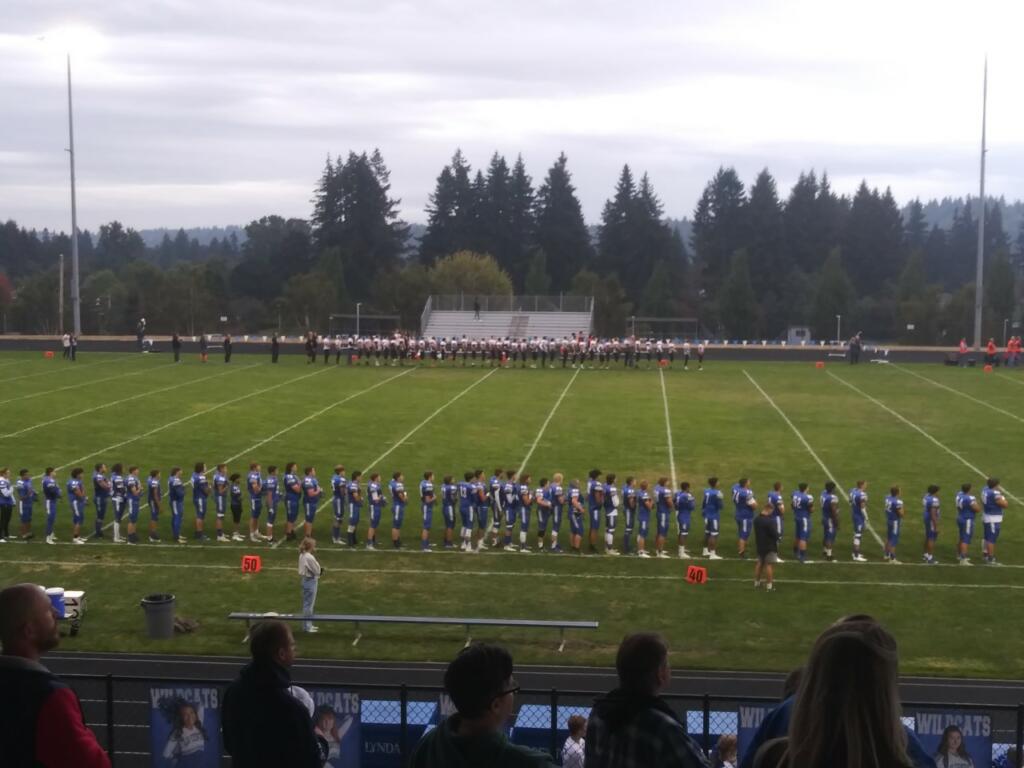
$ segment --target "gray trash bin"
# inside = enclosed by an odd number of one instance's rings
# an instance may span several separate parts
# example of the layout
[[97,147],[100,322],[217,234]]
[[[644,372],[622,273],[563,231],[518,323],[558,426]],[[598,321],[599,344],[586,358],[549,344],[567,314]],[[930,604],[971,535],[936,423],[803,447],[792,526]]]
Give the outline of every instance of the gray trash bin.
[[170,638],[174,635],[175,598],[174,594],[150,594],[142,599],[141,605],[144,610],[147,636],[153,639],[165,639]]

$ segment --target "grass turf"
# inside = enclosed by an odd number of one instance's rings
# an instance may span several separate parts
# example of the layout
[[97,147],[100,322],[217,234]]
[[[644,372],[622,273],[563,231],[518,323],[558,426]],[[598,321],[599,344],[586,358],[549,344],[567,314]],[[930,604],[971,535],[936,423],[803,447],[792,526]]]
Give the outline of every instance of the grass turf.
[[[710,362],[704,371],[621,371],[501,370],[311,366],[292,356],[278,364],[239,354],[230,366],[189,360],[175,366],[159,355],[88,355],[73,366],[27,354],[0,354],[0,464],[40,474],[46,465],[59,466],[62,482],[72,466],[117,461],[161,468],[231,460],[230,470],[244,472],[249,462],[314,464],[326,484],[334,464],[389,473],[401,468],[412,495],[424,468],[457,475],[468,469],[518,468],[525,457],[534,481],[557,470],[582,480],[591,467],[655,480],[663,475],[691,481],[698,493],[709,474],[719,475],[726,490],[739,475],[750,476],[759,500],[777,479],[789,490],[805,479],[816,497],[829,471],[846,491],[860,477],[869,481],[870,521],[884,538],[881,501],[891,483],[902,486],[908,511],[899,552],[906,565],[882,565],[881,547],[869,532],[864,539],[869,564],[850,563],[849,508],[843,503],[836,563],[820,563],[820,515],[814,514],[811,553],[819,562],[801,567],[790,560],[777,568],[778,593],[754,592],[751,563],[736,561],[731,506],[723,513],[722,562],[709,563],[709,584],[686,585],[683,562],[550,555],[340,551],[329,545],[330,508],[321,509],[315,528],[326,569],[316,608],[325,612],[598,619],[600,631],[571,633],[565,654],[555,654],[556,638],[545,631],[489,630],[477,636],[509,642],[521,663],[610,664],[620,636],[639,627],[659,630],[669,638],[676,666],[786,671],[800,661],[820,628],[842,613],[866,611],[881,617],[898,636],[905,673],[1007,677],[1023,667],[1022,621],[1012,608],[1024,586],[1023,533],[1015,523],[1017,503],[1012,497],[998,553],[1007,567],[953,568],[956,535],[952,499],[962,481],[982,485],[982,474],[998,475],[1011,494],[1023,495],[1021,399],[1024,377],[1018,371],[983,372],[918,365],[850,366]],[[294,545],[274,549],[255,545],[71,546],[69,509],[61,502],[55,548],[40,543],[42,513],[36,506],[36,541],[1,545],[0,584],[23,579],[87,590],[90,607],[82,633],[64,648],[189,653],[237,653],[243,629],[224,620],[229,610],[299,610]],[[334,625],[302,640],[304,655],[361,659],[448,660],[461,641],[462,628],[371,627],[355,649],[350,626]],[[154,590],[175,592],[180,613],[203,621],[200,633],[159,642],[144,638],[138,600]],[[942,486],[943,517],[936,568],[919,565],[923,530],[919,499],[932,481]],[[415,548],[419,528],[414,500],[407,513],[402,541]],[[255,550],[263,556],[263,573],[241,575],[240,556]],[[793,521],[788,520],[782,555],[787,556]],[[192,506],[187,501],[185,531],[191,531]],[[388,544],[387,510],[379,539]],[[160,531],[169,540],[167,512]]]

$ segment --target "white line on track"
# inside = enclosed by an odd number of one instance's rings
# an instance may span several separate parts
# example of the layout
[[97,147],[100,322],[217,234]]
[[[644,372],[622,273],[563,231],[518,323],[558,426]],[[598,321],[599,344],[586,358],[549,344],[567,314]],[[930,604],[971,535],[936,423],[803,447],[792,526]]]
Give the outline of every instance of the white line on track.
[[[916,431],[935,445],[956,459],[983,478],[988,478],[989,475],[976,466],[969,462],[961,455],[936,439],[929,433],[881,401],[875,398],[854,385],[828,371],[828,375],[838,382],[854,391],[884,410],[912,429]],[[1019,504],[1023,502],[1003,486],[1003,493]]]
[[574,382],[582,369],[582,367],[576,370],[571,378],[560,394],[541,426],[537,435],[520,465],[517,474],[521,475],[531,457],[543,436],[551,420]]
[[49,390],[44,390],[0,401],[0,405],[4,405],[10,403],[70,390],[84,387],[118,379],[146,374],[156,371],[166,370],[164,365],[159,365],[143,370],[130,372],[65,386]]
[[58,418],[36,424],[8,434],[0,435],[0,440],[16,437],[20,435],[74,418],[146,397],[170,391],[201,382],[258,366],[263,363],[255,363],[237,368],[171,385],[140,393],[118,400],[109,402],[81,411],[76,411]]
[[672,489],[677,489],[677,484],[676,465],[674,457],[674,450],[671,429],[668,402],[665,381],[664,370],[659,367],[659,371],[661,390],[663,402],[668,450],[671,473]]
[[[619,580],[680,582],[679,574],[605,574],[570,572],[440,569],[425,568],[405,569],[383,568],[341,568],[332,566],[323,578],[328,579],[334,574],[439,576],[508,577],[567,579],[605,581]],[[780,578],[780,585],[797,584],[840,587],[846,589],[853,585],[863,586],[907,588],[988,589],[1024,590],[1024,584],[986,584],[942,583],[918,581],[852,581],[848,579],[800,579]],[[127,569],[138,568],[222,570],[238,571],[238,564],[130,562],[96,561],[84,564],[93,567]],[[75,567],[83,564],[59,560],[22,560],[0,559],[0,563],[8,565],[38,565]],[[708,583],[719,582],[750,584],[751,579],[746,577],[720,577],[712,575]],[[262,571],[294,572],[294,566],[263,565]]]
[[906,374],[917,378],[930,384],[971,401],[1020,422],[1024,423],[1024,418],[1018,415],[956,389],[948,386],[897,364],[890,364],[890,367],[894,368]]
[[68,363],[67,367],[63,367],[57,370],[52,370],[10,378],[0,380],[0,383],[5,385],[11,382],[40,376],[56,374],[56,373],[67,372],[114,362],[125,361],[124,357],[116,357],[89,363],[84,363],[80,365],[76,363]]
[[[148,431],[126,439],[120,442],[103,448],[55,468],[59,470],[83,462],[100,454],[111,451],[150,436],[177,425],[191,420],[216,410],[271,391],[307,378],[318,375],[332,369],[327,367],[314,372],[245,394],[217,404],[159,426]],[[34,480],[42,475],[33,477]]]
[[[839,488],[845,488],[831,472],[801,433],[785,413],[758,383],[744,368],[744,374],[752,384],[775,410],[790,428],[813,458],[829,478]],[[865,523],[868,530],[879,545],[884,548],[884,542],[871,524],[866,511]]]

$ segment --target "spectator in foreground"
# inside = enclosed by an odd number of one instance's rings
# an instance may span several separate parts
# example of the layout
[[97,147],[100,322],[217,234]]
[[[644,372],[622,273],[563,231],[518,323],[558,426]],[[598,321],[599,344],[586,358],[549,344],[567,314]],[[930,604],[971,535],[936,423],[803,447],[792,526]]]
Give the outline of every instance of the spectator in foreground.
[[722,734],[719,737],[714,750],[712,764],[714,768],[735,768],[738,758],[738,742],[736,734]]
[[708,764],[699,746],[687,735],[685,727],[676,714],[658,694],[671,679],[667,646],[659,634],[639,633],[625,637],[619,648],[616,663],[620,686],[595,703],[588,722],[585,744],[586,768],[705,768]]
[[1,764],[13,768],[40,766],[55,768],[74,766],[81,768],[109,768],[110,760],[84,722],[80,703],[75,693],[40,663],[40,656],[59,644],[59,631],[55,611],[43,589],[33,584],[16,584],[0,591],[0,641],[4,647],[0,662],[0,725]]
[[[767,714],[742,759],[739,768],[775,768],[782,766],[840,765],[849,768],[884,766],[888,768],[936,768],[933,759],[926,754],[913,732],[902,725],[897,684],[897,647],[894,638],[871,616],[855,615],[838,621],[820,635],[811,652],[797,693]],[[799,738],[786,739],[787,734],[800,734]]]
[[546,753],[509,743],[504,729],[514,710],[514,695],[519,689],[512,676],[513,662],[511,655],[502,647],[486,644],[475,644],[461,651],[446,669],[444,687],[457,711],[424,736],[414,749],[409,764],[412,768],[552,768],[556,765]]
[[561,755],[563,768],[584,768],[585,762],[585,741],[584,737],[587,721],[582,715],[574,714],[569,717],[568,722],[569,734],[563,746]]
[[298,768],[321,768],[323,755],[315,736],[309,710],[290,693],[291,682],[289,668],[294,661],[296,646],[290,627],[281,621],[264,621],[254,626],[250,633],[250,649],[253,661],[242,669],[237,680],[226,688],[223,703],[223,725],[224,747],[233,760],[232,765],[241,768],[253,766],[294,766]]

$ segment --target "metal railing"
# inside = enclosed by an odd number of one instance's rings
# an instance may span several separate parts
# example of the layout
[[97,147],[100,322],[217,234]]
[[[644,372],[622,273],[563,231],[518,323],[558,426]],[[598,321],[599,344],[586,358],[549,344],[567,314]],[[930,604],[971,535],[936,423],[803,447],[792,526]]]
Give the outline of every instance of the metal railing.
[[452,295],[433,295],[428,298],[427,305],[431,311],[455,311],[472,312],[478,303],[481,312],[580,312],[591,313],[593,306],[593,297],[563,294],[546,296],[540,295],[525,295],[521,296],[507,295],[487,296],[465,293]]
[[[450,712],[450,704],[439,686],[358,684],[350,685],[294,680],[320,701],[329,694],[334,702],[342,689],[359,722],[357,749],[363,766],[403,768],[420,738]],[[154,765],[150,723],[155,711],[157,695],[153,689],[217,690],[219,702],[229,680],[98,675],[66,675],[61,678],[79,694],[86,720],[117,767]],[[604,692],[525,688],[517,693],[515,715],[508,734],[513,742],[549,752],[558,760],[567,735],[567,719],[574,714],[589,715],[591,706]],[[676,713],[690,735],[710,754],[720,735],[731,734],[739,736],[741,754],[759,721],[751,717],[752,712],[764,713],[779,703],[777,699],[761,697],[667,694],[663,697]],[[913,731],[917,714],[955,710],[988,716],[993,747],[991,761],[974,756],[976,768],[1004,765],[1008,750],[1015,748],[1018,756],[1024,751],[1024,704],[903,703],[904,721]]]

